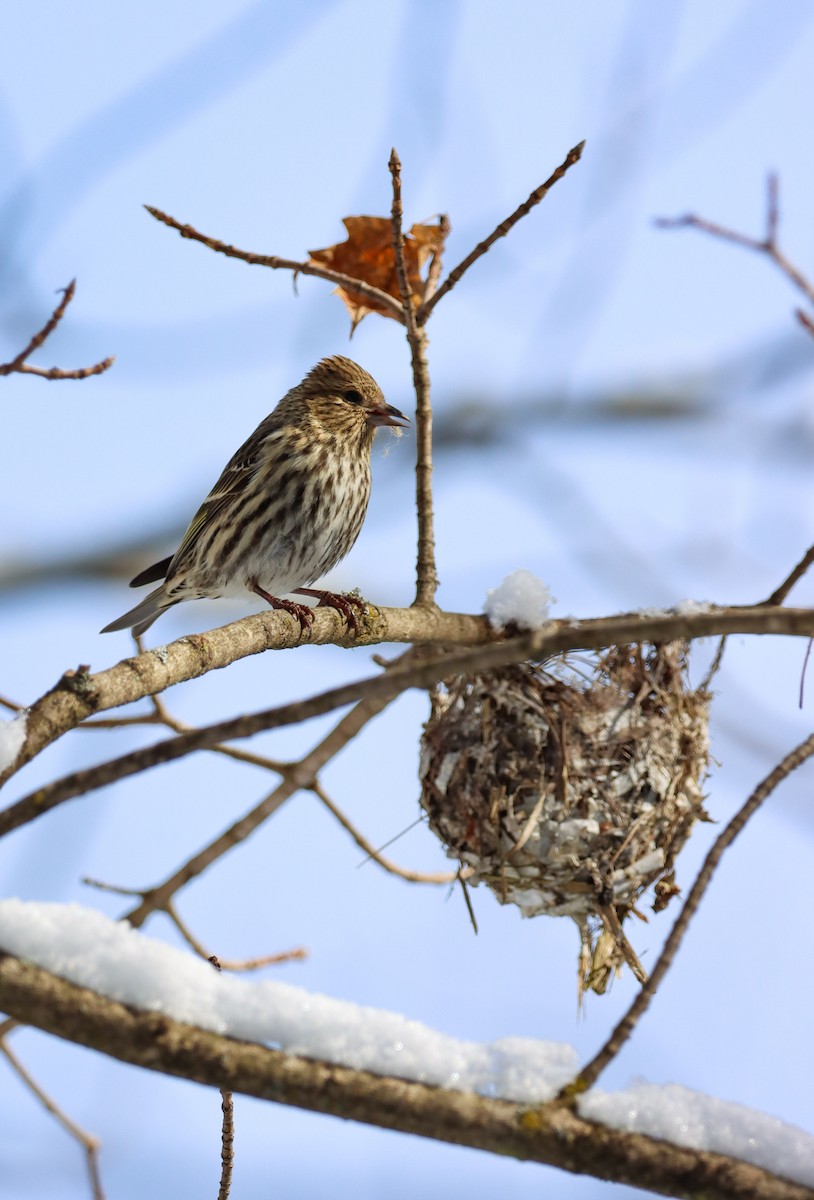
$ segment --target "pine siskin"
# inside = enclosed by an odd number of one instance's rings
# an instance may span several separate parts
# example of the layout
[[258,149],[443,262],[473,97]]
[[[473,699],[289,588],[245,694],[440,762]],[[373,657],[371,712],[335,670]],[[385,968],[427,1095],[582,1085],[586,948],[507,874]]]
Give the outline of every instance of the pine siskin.
[[235,454],[191,522],[176,553],[141,572],[130,584],[135,587],[162,580],[160,585],[131,610],[105,627],[102,633],[130,628],[139,636],[166,610],[181,601],[253,593],[298,617],[302,628],[314,618],[307,606],[279,598],[284,592],[311,595],[341,611],[355,631],[357,624],[351,598],[304,587],[323,576],[351,550],[363,524],[370,496],[370,455],[377,426],[404,426],[408,418],[386,402],[378,385],[364,369],[343,356],[322,359],[298,386],[289,391]]

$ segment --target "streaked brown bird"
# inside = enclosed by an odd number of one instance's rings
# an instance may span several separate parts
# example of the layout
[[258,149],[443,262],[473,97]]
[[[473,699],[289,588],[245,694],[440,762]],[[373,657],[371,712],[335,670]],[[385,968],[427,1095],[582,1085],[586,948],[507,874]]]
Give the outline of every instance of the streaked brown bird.
[[191,522],[176,553],[136,575],[130,586],[136,587],[162,580],[140,603],[104,628],[102,633],[129,628],[139,636],[167,609],[182,601],[253,593],[296,616],[303,628],[314,618],[308,606],[279,598],[288,593],[312,596],[340,610],[355,631],[358,625],[353,606],[361,601],[308,587],[347,555],[359,535],[368,507],[371,482],[370,461],[374,435],[379,426],[399,427],[408,424],[407,417],[386,402],[376,381],[358,364],[340,355],[321,360],[298,386],[289,391],[235,454]]

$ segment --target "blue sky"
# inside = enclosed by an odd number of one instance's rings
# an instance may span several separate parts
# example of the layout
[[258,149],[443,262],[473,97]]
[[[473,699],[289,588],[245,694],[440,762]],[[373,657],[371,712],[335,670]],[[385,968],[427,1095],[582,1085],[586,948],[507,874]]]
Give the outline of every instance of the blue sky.
[[[145,214],[146,202],[240,247],[297,258],[340,239],[344,214],[388,212],[390,146],[400,150],[408,222],[449,212],[451,267],[586,137],[585,159],[439,306],[429,332],[437,420],[459,443],[438,453],[436,483],[441,604],[478,612],[487,590],[520,565],[540,575],[558,598],[557,614],[595,615],[688,599],[749,602],[769,594],[813,539],[811,343],[790,315],[799,298],[766,261],[695,233],[657,231],[652,218],[691,210],[756,234],[762,229],[767,171],[780,173],[783,246],[804,269],[812,262],[810,127],[814,14],[805,0],[550,3],[400,2],[72,4],[34,1],[4,14],[5,65],[0,93],[0,359],[11,358],[53,307],[55,289],[78,277],[76,301],[39,361],[67,366],[118,356],[107,376],[74,385],[13,376],[2,381],[0,565],[87,552],[186,520],[238,443],[321,355],[349,352],[377,377],[391,403],[409,410],[409,356],[398,325],[368,317],[348,347],[345,311],[324,283],[248,267],[184,241]],[[255,839],[182,895],[180,907],[201,938],[227,958],[306,943],[312,958],[279,971],[302,986],[401,1011],[467,1039],[519,1034],[569,1041],[591,1054],[633,994],[630,978],[575,1013],[575,935],[566,921],[525,920],[476,891],[480,936],[472,936],[460,898],[380,876],[310,796],[296,797]],[[684,1083],[806,1125],[811,1113],[803,1082],[813,1065],[806,1016],[811,967],[800,946],[812,837],[809,766],[784,786],[731,852],[664,989],[605,1085],[637,1077]],[[200,758],[72,804],[0,846],[2,893],[122,907],[79,883],[85,874],[135,886],[151,884],[264,794],[266,778],[230,763]],[[611,1194],[598,1183],[240,1100],[235,1195],[414,1195],[417,1188],[469,1199],[544,1181],[568,1198]],[[25,1031],[16,1046],[47,1087],[104,1140],[103,1171],[110,1194],[126,1198],[213,1186],[219,1101],[209,1092],[117,1066]],[[722,823],[811,723],[796,707],[803,643],[732,639],[714,708],[709,812]],[[46,587],[0,591],[0,691],[29,702],[80,661],[100,670],[130,651],[127,637],[96,632],[129,603],[125,580],[60,579]],[[411,694],[390,710],[326,773],[326,787],[374,842],[383,843],[417,819],[416,743],[426,704]],[[410,603],[414,584],[413,442],[379,439],[371,513],[357,547],[331,579],[382,603]],[[370,654],[324,648],[267,656],[175,690],[167,699],[183,720],[210,720],[314,691],[368,671]],[[22,1197],[86,1196],[79,1153],[0,1069],[0,1152]],[[76,731],[20,776],[20,789],[136,744],[136,732],[97,736]],[[154,632],[159,641],[236,619],[241,608],[211,604],[175,609]],[[390,850],[404,864],[440,870],[444,857],[422,825]],[[257,742],[286,757],[314,742],[321,724]],[[645,965],[653,964],[670,912],[634,932]],[[685,886],[716,830],[703,826],[678,864]],[[459,438],[486,414],[500,436],[493,446]],[[642,411],[677,395],[683,407],[671,419]],[[810,605],[813,584],[803,582],[792,599]]]

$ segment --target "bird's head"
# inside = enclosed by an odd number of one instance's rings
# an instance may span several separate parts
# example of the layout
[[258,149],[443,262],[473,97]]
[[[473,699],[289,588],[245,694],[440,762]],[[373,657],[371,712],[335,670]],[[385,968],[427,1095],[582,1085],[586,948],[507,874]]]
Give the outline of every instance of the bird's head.
[[399,410],[387,403],[378,385],[369,373],[353,361],[342,356],[334,356],[322,360],[311,370],[295,391],[307,411],[307,415],[320,431],[334,437],[344,438],[369,449],[377,428],[381,426],[400,428],[408,425],[409,421]]

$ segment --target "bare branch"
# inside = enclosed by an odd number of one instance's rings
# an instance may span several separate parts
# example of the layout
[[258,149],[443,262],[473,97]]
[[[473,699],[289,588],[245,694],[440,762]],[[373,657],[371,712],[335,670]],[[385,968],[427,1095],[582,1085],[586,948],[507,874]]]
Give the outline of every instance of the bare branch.
[[146,211],[157,220],[178,231],[182,237],[197,241],[214,251],[250,264],[276,269],[290,270],[297,274],[314,276],[353,290],[389,310],[396,320],[403,321],[401,305],[389,294],[366,282],[333,270],[317,266],[305,261],[290,260],[278,256],[262,255],[243,250],[201,233],[189,224],[183,224],[159,209],[145,204]]
[[699,1151],[640,1134],[619,1131],[580,1118],[566,1106],[554,1102],[534,1107],[392,1078],[296,1056],[202,1030],[154,1012],[145,1012],[99,996],[9,955],[0,956],[0,1008],[48,1032],[120,1060],[206,1085],[352,1120],[492,1152],[671,1195],[724,1200],[812,1200],[812,1189],[780,1178],[750,1164],[710,1152]]
[[[248,765],[252,765],[282,775],[286,773],[292,764],[280,760],[272,759],[267,756],[257,754],[234,747],[223,745],[214,745],[210,749],[224,756]],[[179,734],[191,732],[195,727],[177,719],[170,713],[164,702],[159,696],[154,695],[150,697],[154,708],[153,723],[161,723],[174,732]],[[143,649],[139,642],[139,650]]]
[[75,293],[76,282],[74,278],[63,291],[63,296],[46,323],[31,339],[27,345],[13,360],[0,365],[0,377],[15,373],[38,375],[49,380],[82,379],[103,373],[114,363],[114,357],[109,357],[89,367],[67,370],[54,367],[49,369],[30,366],[26,361],[37,349],[41,347],[60,322]]
[[783,603],[792,589],[807,572],[814,561],[814,545],[812,545],[784,580],[762,604],[766,606],[779,605]]
[[[170,919],[189,946],[198,956],[210,962],[217,961],[220,970],[232,973],[247,973],[271,965],[277,965],[287,962],[307,959],[308,951],[301,946],[292,950],[245,959],[237,959],[231,960],[209,953],[181,918],[173,902],[169,901],[164,906],[163,910]],[[144,896],[144,893],[129,891],[133,894]]]
[[[310,719],[363,699],[388,702],[408,688],[427,688],[451,675],[494,669],[522,661],[552,657],[568,651],[647,641],[659,642],[733,633],[780,634],[814,637],[814,610],[754,607],[684,612],[668,615],[632,614],[583,622],[571,621],[551,622],[547,627],[498,642],[410,662],[391,671],[328,690],[308,699],[215,723],[140,749],[97,766],[76,771],[22,798],[0,813],[0,836],[38,817],[63,802],[129,776],[223,742]],[[81,692],[91,691],[94,677],[85,673]],[[24,747],[17,766],[32,756]],[[143,655],[128,662],[138,664]],[[202,643],[208,635],[197,635]],[[11,767],[6,777],[19,768]]]
[[[5,1030],[0,1038],[0,1051],[23,1083],[33,1093],[43,1106],[82,1148],[84,1152],[88,1174],[94,1200],[104,1200],[104,1196],[99,1169],[98,1157],[101,1144],[98,1138],[89,1133],[76,1123],[37,1082],[20,1060],[8,1046]],[[10,1022],[11,1028],[17,1027],[17,1022]]]
[[226,1089],[221,1089],[221,1104],[223,1117],[222,1124],[221,1147],[221,1178],[218,1195],[218,1200],[228,1200],[230,1192],[234,1161],[234,1109],[232,1092]]
[[353,825],[337,805],[333,802],[320,783],[316,780],[310,789],[320,800],[342,826],[351,836],[356,844],[369,858],[377,863],[387,871],[410,882],[440,885],[454,883],[459,877],[460,871],[440,873],[424,873],[400,867],[383,856]]
[[435,306],[456,284],[468,269],[481,257],[485,254],[498,239],[504,236],[544,198],[553,185],[559,181],[574,164],[580,160],[585,144],[583,140],[570,151],[563,162],[546,181],[533,191],[525,202],[496,227],[492,233],[475,247],[457,267],[453,269],[438,289],[419,309],[416,315],[419,325],[425,324]]
[[[217,960],[222,970],[234,973],[250,972],[269,965],[276,965],[286,962],[307,959],[308,951],[304,948],[298,947],[292,950],[245,959],[228,960],[218,956]],[[211,962],[214,957],[195,936],[180,916],[172,900],[168,900],[161,909],[173,924],[194,953],[206,961]],[[82,879],[83,884],[109,893],[139,898],[143,900],[152,896],[150,891],[113,884],[87,876]],[[0,1037],[3,1032],[0,1026]]]
[[[427,302],[435,293],[437,289],[443,264],[443,252],[435,247],[432,252],[429,264],[423,297],[423,303]],[[447,214],[439,214],[439,244],[444,247],[451,230],[451,223]]]
[[306,632],[288,613],[265,611],[203,634],[184,636],[170,644],[124,659],[113,667],[93,675],[85,668],[66,671],[56,685],[29,708],[25,744],[14,765],[0,774],[1,785],[46,746],[94,714],[162,692],[169,687],[226,666],[245,657],[271,649],[282,649],[307,644],[330,644],[348,646],[375,645],[385,642],[428,644],[432,643],[475,644],[496,640],[499,636],[491,629],[485,617],[429,613],[415,609],[380,609],[368,604],[362,630],[356,635],[349,633],[339,614],[328,606],[314,609],[314,622]]
[[780,783],[814,754],[814,735],[811,735],[787,755],[759,785],[717,838],[710,850],[673,926],[649,979],[638,993],[630,1007],[616,1026],[607,1042],[593,1059],[581,1069],[575,1081],[563,1090],[562,1096],[574,1096],[593,1086],[602,1072],[619,1052],[631,1035],[640,1018],[646,1010],[673,961],[691,920],[698,908],[721,858],[749,820]]
[[292,765],[279,785],[254,808],[222,833],[157,886],[143,893],[141,902],[124,917],[135,927],[140,927],[152,912],[165,909],[174,895],[235,846],[245,840],[296,792],[313,786],[318,772],[352,740],[368,722],[386,707],[391,698],[365,699],[354,706],[318,744],[297,763]]
[[403,211],[401,195],[401,163],[394,147],[389,162],[393,190],[392,211],[393,243],[397,275],[402,303],[403,317],[410,349],[413,379],[416,396],[416,500],[418,520],[417,583],[415,605],[425,607],[434,607],[438,582],[435,555],[434,522],[432,488],[432,417],[426,331],[418,325],[410,291],[404,252],[404,240],[402,228]]
[[[655,224],[658,228],[667,229],[693,228],[717,238],[767,256],[790,281],[807,299],[810,303],[814,304],[814,284],[791,261],[779,248],[777,241],[778,217],[778,182],[776,176],[770,175],[767,182],[767,209],[766,226],[763,238],[755,238],[693,214],[688,214],[675,218],[657,218]],[[810,332],[814,332],[811,319],[800,310],[796,310],[797,318]]]
[[[228,1200],[233,1173],[234,1159],[234,1109],[232,1091],[221,1087],[222,1128],[221,1141],[221,1175],[218,1196],[218,1200]],[[219,973],[222,969],[222,964],[216,956],[212,955],[207,959]]]
[[417,327],[405,260],[404,241],[402,226],[403,216],[403,207],[401,195],[401,163],[395,148],[392,148],[389,162],[393,194],[391,216],[394,255],[396,272],[401,298],[401,307],[408,338],[412,342],[417,336]]

